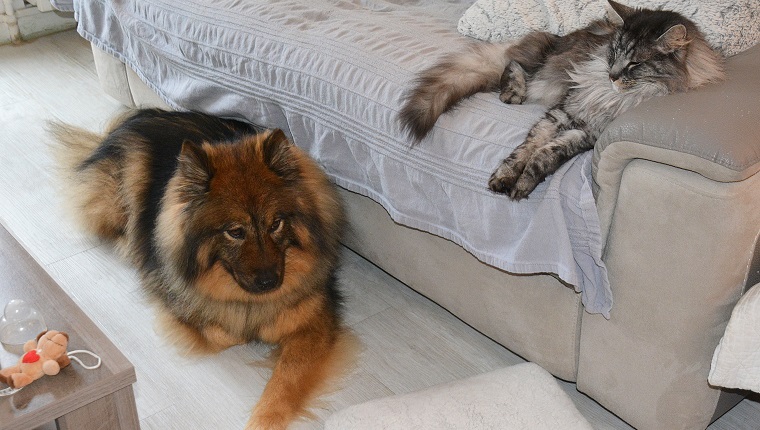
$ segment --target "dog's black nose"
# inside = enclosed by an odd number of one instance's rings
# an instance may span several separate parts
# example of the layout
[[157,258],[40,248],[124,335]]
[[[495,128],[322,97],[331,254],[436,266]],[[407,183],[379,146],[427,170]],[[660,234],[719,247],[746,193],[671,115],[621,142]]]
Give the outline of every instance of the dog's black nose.
[[261,270],[256,273],[254,283],[257,291],[262,292],[273,290],[279,286],[279,276],[276,271],[272,270]]

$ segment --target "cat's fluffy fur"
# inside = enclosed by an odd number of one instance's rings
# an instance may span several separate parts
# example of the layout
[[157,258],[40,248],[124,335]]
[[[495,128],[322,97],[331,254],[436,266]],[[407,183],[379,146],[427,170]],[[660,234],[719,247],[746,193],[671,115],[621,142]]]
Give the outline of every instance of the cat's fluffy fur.
[[571,157],[592,147],[596,139],[609,122],[623,112],[651,97],[689,90],[723,78],[723,57],[711,48],[693,22],[678,13],[660,10],[634,9],[609,0],[610,12],[608,20],[598,20],[584,28],[563,36],[540,32],[530,33],[514,44],[475,43],[466,52],[450,54],[430,68],[421,72],[406,99],[399,117],[403,126],[416,142],[425,137],[440,116],[462,100],[478,92],[500,91],[500,99],[506,103],[539,103],[548,107],[547,113],[530,131],[526,139],[492,174],[488,186],[495,192],[504,193],[517,200],[527,197],[539,183]]

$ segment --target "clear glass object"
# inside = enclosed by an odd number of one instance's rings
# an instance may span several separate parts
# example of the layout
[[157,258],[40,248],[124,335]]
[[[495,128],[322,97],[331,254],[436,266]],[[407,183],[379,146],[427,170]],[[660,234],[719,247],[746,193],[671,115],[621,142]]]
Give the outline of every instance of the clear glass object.
[[46,330],[46,325],[43,317],[38,311],[24,301],[19,299],[15,299],[8,302],[4,309],[4,314],[0,322],[0,343],[10,347],[18,347],[30,340],[35,339],[37,335]]

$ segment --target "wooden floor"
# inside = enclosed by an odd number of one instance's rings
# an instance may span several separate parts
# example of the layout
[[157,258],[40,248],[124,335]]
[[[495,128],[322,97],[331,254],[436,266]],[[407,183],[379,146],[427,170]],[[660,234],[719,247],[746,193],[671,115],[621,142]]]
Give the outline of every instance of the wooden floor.
[[[143,429],[241,429],[268,378],[268,371],[252,364],[265,356],[267,348],[254,345],[234,347],[217,356],[199,359],[178,358],[153,331],[153,314],[138,287],[135,271],[120,261],[108,247],[80,234],[62,213],[44,126],[47,120],[54,119],[98,130],[121,106],[100,92],[89,45],[71,30],[20,45],[0,47],[0,203],[0,220],[7,228],[137,367],[136,400]],[[358,370],[345,381],[343,388],[326,398],[325,406],[316,410],[317,421],[300,423],[297,428],[317,428],[330,413],[345,406],[396,393],[412,391],[522,362],[522,360],[350,251],[346,250],[340,281],[348,296],[348,322],[365,345]],[[624,429],[631,428],[575,389],[574,384],[559,381],[582,413],[599,429]],[[760,404],[755,400],[745,400],[709,428],[732,430],[760,428]]]

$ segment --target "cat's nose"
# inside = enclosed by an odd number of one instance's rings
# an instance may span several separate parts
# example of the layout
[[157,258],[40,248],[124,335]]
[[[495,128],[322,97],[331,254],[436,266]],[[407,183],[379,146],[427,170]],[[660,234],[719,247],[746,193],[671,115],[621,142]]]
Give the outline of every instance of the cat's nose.
[[611,75],[609,77],[612,88],[615,92],[620,92],[620,86],[621,82],[619,77],[616,78]]

